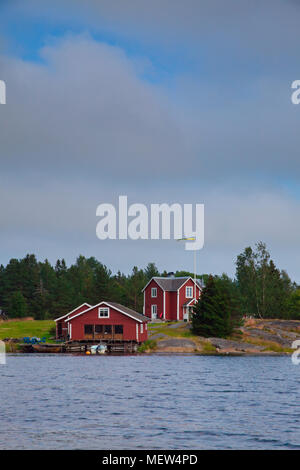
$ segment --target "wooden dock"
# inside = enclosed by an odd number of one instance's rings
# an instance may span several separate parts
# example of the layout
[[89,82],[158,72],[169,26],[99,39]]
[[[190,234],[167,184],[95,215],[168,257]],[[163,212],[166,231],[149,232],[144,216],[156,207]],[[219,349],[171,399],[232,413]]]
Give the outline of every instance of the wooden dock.
[[[133,353],[137,352],[138,346],[137,342],[131,341],[112,341],[109,340],[105,341],[100,341],[107,346],[107,353]],[[70,353],[84,353],[90,350],[90,346],[97,344],[95,341],[77,341],[75,342],[69,341],[65,343],[65,352]]]

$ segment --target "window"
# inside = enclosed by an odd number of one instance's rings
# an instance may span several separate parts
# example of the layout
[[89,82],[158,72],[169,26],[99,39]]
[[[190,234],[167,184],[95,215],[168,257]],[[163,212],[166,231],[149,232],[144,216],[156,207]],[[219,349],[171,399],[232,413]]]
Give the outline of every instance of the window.
[[140,327],[140,332],[142,335],[143,331],[143,324],[141,324]]
[[96,334],[100,334],[103,333],[103,326],[101,325],[95,325],[95,332]]
[[115,325],[115,334],[123,334],[123,325]]
[[101,308],[101,306],[98,310],[98,317],[101,318],[109,318],[109,308]]
[[92,335],[93,333],[93,325],[86,324],[85,326],[84,324],[84,334],[87,335]]
[[186,298],[192,298],[193,296],[193,287],[187,286],[186,289]]
[[111,334],[112,332],[112,326],[110,325],[105,325],[104,328],[104,333],[107,334]]
[[157,288],[151,288],[151,296],[152,298],[156,298],[157,296]]
[[157,313],[157,305],[152,305],[151,307],[152,315],[156,315]]

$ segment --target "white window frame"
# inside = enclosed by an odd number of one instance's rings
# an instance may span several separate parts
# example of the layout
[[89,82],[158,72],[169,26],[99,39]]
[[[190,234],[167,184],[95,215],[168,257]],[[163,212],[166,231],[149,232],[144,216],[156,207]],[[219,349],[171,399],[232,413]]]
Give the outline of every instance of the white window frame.
[[151,298],[157,298],[157,289],[156,287],[152,287],[151,290]]
[[[110,311],[109,307],[99,307],[98,310],[98,317],[99,319],[106,318],[110,318]],[[101,310],[102,311],[107,311],[107,315],[100,315]]]
[[[186,298],[193,298],[193,287],[191,286],[186,286]],[[192,295],[188,295],[188,290],[190,290],[191,294]]]
[[140,329],[140,333],[143,334],[143,325],[141,322]]

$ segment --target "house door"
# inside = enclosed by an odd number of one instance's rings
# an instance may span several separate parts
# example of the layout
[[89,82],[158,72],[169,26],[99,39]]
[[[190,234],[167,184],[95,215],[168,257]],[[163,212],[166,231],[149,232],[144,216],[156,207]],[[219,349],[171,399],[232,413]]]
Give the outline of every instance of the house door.
[[184,321],[188,321],[189,319],[189,308],[187,307],[183,307],[183,319]]
[[152,319],[156,319],[157,317],[157,305],[152,305],[151,308],[151,317]]
[[183,317],[184,321],[188,321],[187,322],[191,321],[191,317],[193,310],[193,306],[185,306],[187,307],[183,307]]

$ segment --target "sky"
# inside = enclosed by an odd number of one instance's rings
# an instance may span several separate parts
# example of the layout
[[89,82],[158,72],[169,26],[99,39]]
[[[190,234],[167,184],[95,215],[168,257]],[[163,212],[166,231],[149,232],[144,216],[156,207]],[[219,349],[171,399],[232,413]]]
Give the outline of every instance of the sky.
[[261,240],[266,243],[277,266],[287,271],[292,279],[300,283],[299,233],[300,229],[299,151],[300,106],[291,103],[291,83],[300,78],[299,38],[300,6],[297,0],[186,0],[126,0],[58,0],[0,0],[0,80],[6,81],[7,103],[0,106],[0,264],[35,252],[39,260],[65,258],[68,264],[73,263],[78,255],[94,256],[114,271],[129,273],[134,265],[145,267],[148,262],[155,262],[161,271],[193,270],[193,253],[174,240],[99,240],[96,236],[96,207],[102,203],[116,203],[120,195],[128,195],[128,203],[178,203],[205,204],[205,245],[197,254],[198,272],[235,275],[235,258],[244,248]]

